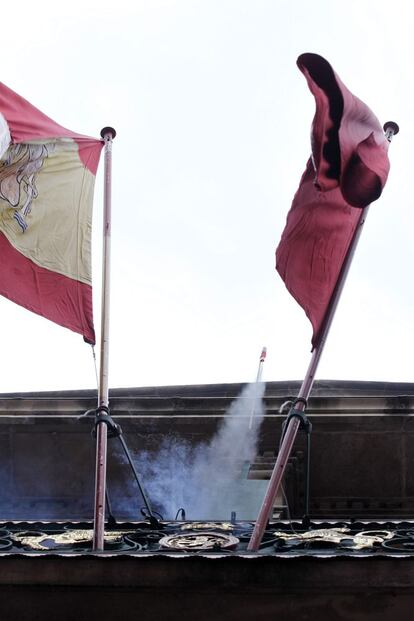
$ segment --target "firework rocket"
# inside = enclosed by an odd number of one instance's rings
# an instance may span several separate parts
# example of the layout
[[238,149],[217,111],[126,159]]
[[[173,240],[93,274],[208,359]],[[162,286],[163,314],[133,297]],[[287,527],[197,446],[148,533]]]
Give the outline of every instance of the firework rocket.
[[[256,378],[256,383],[260,382],[262,377],[263,368],[263,364],[265,360],[267,352],[267,348],[263,347],[260,355],[259,362],[258,370]],[[249,429],[253,428],[252,427],[254,417],[255,413],[255,404],[253,404],[252,410],[249,422]]]

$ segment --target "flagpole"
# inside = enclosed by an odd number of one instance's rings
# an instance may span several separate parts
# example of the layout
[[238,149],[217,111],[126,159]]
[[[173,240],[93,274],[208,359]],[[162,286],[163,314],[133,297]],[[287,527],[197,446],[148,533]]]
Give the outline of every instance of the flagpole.
[[96,456],[95,479],[94,524],[93,551],[103,551],[104,546],[106,480],[107,446],[107,425],[104,417],[109,414],[109,393],[108,372],[109,350],[109,321],[110,299],[110,252],[111,230],[111,193],[112,171],[112,141],[116,134],[115,130],[110,127],[105,127],[100,132],[105,144],[104,169],[104,201],[103,234],[102,290],[101,303],[101,333],[100,366],[98,397],[98,405],[96,413]]
[[[366,206],[362,211],[337,282],[328,307],[317,344],[314,348],[307,372],[301,386],[298,396],[293,405],[288,417],[288,425],[283,437],[276,461],[269,483],[247,550],[252,551],[257,551],[261,542],[277,496],[288,460],[290,456],[297,433],[305,418],[304,413],[313,384],[318,366],[328,334],[350,267],[370,206]],[[389,143],[399,130],[398,125],[393,122],[387,122],[384,126],[385,135]]]

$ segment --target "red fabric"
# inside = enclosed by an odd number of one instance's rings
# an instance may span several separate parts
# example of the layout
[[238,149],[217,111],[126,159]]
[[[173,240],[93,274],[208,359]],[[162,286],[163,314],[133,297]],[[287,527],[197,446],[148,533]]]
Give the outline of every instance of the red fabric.
[[287,218],[287,223],[276,251],[276,268],[289,291],[305,311],[313,326],[312,346],[316,346],[326,312],[361,212],[359,208],[363,208],[379,197],[387,179],[389,168],[387,152],[388,144],[379,121],[367,106],[357,98],[345,87],[326,60],[316,54],[304,54],[298,58],[298,66],[305,76],[317,105],[312,127],[312,157],[308,162]]
[[92,298],[92,288],[88,285],[41,267],[25,257],[12,246],[4,235],[0,231],[0,255],[1,259],[0,282],[0,294],[31,311],[49,319],[58,324],[81,334],[87,342],[95,344],[95,335],[93,325]]
[[51,119],[19,95],[0,82],[0,110],[8,124],[13,143],[25,143],[30,141],[64,137],[74,139],[78,145],[79,156],[83,164],[96,176],[103,141],[81,135],[63,127]]

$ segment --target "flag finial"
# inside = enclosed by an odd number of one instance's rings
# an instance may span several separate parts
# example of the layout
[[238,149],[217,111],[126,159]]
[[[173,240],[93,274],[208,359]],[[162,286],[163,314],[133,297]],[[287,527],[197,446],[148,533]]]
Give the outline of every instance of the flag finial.
[[107,126],[109,127],[105,127],[101,130],[100,134],[103,139],[105,139],[105,136],[109,134],[111,137],[111,139],[114,139],[116,135],[116,133],[115,128]]
[[384,124],[383,128],[385,135],[385,136],[390,143],[392,138],[392,137],[397,134],[399,133],[399,128],[398,124],[392,121],[389,121]]

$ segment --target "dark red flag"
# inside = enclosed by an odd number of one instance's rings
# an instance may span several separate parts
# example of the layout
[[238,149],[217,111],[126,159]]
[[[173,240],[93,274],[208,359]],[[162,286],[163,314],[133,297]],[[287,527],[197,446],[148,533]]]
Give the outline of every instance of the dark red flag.
[[313,326],[312,346],[316,347],[322,325],[346,255],[363,208],[379,198],[388,176],[389,164],[387,153],[388,143],[378,119],[369,108],[346,88],[325,59],[315,54],[302,54],[296,63],[305,76],[316,103],[316,110],[311,129],[312,156],[309,160],[287,217],[287,223],[276,251],[276,268],[289,291],[305,311]]

